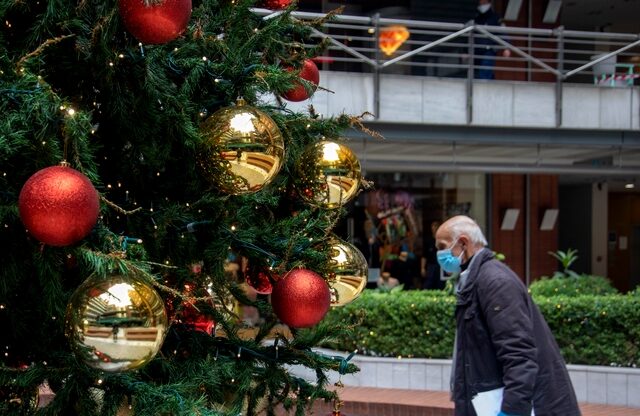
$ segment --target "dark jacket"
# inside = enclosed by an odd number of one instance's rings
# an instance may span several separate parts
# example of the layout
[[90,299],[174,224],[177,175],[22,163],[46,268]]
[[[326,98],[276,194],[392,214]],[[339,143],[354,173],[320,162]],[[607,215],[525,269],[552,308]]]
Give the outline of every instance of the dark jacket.
[[[491,7],[486,13],[478,13],[474,19],[474,24],[478,25],[495,26],[501,26],[501,21],[500,17]],[[475,55],[484,55],[487,53],[495,54],[495,47],[497,46],[496,42],[484,36],[478,36],[474,37],[474,43],[478,46],[475,50]]]
[[455,416],[477,416],[471,404],[471,398],[479,392],[505,387],[502,408],[503,413],[530,416],[532,402],[536,416],[576,416],[581,415],[565,363],[553,335],[539,310],[532,300],[525,286],[514,272],[501,262],[494,259],[491,250],[485,249],[476,254],[477,258],[471,264],[466,283],[459,293],[456,310],[457,334],[455,373],[453,379]]

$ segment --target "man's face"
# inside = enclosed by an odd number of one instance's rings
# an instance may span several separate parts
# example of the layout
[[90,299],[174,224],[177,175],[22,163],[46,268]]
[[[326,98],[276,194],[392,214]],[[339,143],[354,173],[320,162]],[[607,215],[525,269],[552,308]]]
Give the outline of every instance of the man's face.
[[437,250],[451,249],[454,256],[458,257],[463,250],[464,243],[466,240],[466,236],[462,235],[458,237],[457,241],[454,241],[448,228],[449,227],[441,227],[437,231],[435,236],[436,240],[436,246]]
[[488,4],[491,2],[488,0],[479,0],[478,4],[481,5]]
[[454,248],[450,246],[454,243],[454,242],[448,227],[439,227],[437,231],[435,236],[436,242],[436,248],[439,250],[443,250],[449,248]]

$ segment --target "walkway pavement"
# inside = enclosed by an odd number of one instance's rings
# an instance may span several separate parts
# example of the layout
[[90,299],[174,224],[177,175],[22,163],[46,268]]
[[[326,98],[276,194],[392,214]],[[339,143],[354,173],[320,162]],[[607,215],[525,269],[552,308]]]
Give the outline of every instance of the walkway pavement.
[[[345,416],[453,416],[453,404],[449,399],[449,392],[414,390],[373,388],[365,387],[347,387],[342,388],[341,399],[345,402],[340,412]],[[580,403],[583,416],[640,416],[640,409],[615,406]],[[314,407],[314,415],[330,415],[333,409],[329,404],[317,403]]]

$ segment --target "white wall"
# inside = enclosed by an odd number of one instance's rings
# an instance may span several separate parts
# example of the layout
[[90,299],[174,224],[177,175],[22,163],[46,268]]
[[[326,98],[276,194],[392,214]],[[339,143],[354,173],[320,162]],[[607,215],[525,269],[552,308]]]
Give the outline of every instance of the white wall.
[[[382,74],[380,86],[380,120],[393,122],[459,125],[467,124],[466,79],[428,77]],[[532,127],[556,127],[555,83],[494,81],[475,80],[472,101],[472,125],[489,126]],[[639,117],[640,87],[622,87],[596,86],[588,84],[563,84],[562,127],[581,129],[640,129]],[[372,74],[320,71],[320,86],[328,90],[318,90],[311,100],[298,103],[287,103],[288,107],[294,110],[303,110],[311,103],[319,114],[328,116],[346,113],[354,115],[374,111],[374,89]]]

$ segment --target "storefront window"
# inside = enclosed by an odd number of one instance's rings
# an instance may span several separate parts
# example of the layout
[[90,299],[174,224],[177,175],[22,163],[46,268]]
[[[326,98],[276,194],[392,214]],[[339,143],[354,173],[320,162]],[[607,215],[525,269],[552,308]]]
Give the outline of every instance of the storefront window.
[[351,231],[355,241],[367,259],[373,274],[387,272],[393,275],[407,288],[421,289],[427,287],[427,274],[434,274],[435,258],[434,240],[432,232],[441,222],[454,215],[467,215],[475,219],[482,228],[486,230],[486,187],[485,174],[465,173],[367,173],[367,179],[374,183],[374,188],[362,193],[356,203],[353,212],[353,227]]

